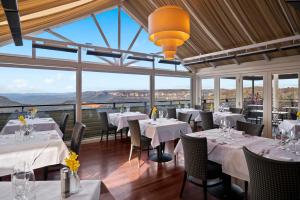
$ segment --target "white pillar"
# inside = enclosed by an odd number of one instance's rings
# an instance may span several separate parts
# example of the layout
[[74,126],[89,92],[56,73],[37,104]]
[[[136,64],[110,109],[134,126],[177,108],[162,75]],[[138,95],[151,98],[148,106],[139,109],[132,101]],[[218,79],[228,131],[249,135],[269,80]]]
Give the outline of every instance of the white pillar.
[[193,75],[190,80],[192,81],[190,81],[191,85],[190,83],[191,97],[191,104],[192,108],[196,103],[197,99],[197,79],[196,74],[193,73]]
[[263,136],[271,138],[272,136],[272,74],[270,73],[266,73],[268,74],[264,75],[263,88],[263,94],[264,98],[263,105],[263,123],[265,126],[263,132]]
[[[81,122],[82,120],[82,112],[81,108],[82,100],[82,67],[83,66],[79,65],[76,71],[76,122]],[[78,53],[78,62],[81,63],[81,48],[79,48]]]
[[279,107],[279,103],[278,88],[278,76],[279,78],[278,74],[273,74],[273,105],[274,109],[278,109]]
[[220,99],[220,77],[215,77],[214,80],[214,88],[215,86],[214,91],[214,111],[218,111],[219,107],[219,101],[220,103],[219,99],[220,101],[219,97]]

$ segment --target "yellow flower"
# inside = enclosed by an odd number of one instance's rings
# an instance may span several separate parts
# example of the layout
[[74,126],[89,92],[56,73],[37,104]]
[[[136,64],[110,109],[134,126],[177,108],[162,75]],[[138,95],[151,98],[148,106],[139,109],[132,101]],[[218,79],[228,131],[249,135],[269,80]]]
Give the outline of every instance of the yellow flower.
[[152,113],[156,114],[157,112],[157,108],[154,106],[152,110]]
[[18,118],[20,122],[24,125],[26,124],[26,121],[23,115],[20,115]]
[[297,117],[300,118],[300,111],[297,112]]
[[69,154],[69,157],[65,158],[65,162],[67,167],[73,172],[77,172],[79,167],[80,167],[80,163],[78,159],[78,155],[74,152],[71,151]]

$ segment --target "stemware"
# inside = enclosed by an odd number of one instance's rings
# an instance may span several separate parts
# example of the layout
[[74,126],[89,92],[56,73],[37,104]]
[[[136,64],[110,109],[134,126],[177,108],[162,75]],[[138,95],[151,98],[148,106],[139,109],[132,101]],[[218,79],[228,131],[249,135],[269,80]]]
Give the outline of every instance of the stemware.
[[163,110],[159,110],[159,118],[163,118],[164,114]]
[[296,131],[291,130],[293,131],[290,131],[290,142],[293,146],[293,149],[290,151],[296,154],[297,150],[296,152],[296,145],[298,141],[298,138],[295,132]]

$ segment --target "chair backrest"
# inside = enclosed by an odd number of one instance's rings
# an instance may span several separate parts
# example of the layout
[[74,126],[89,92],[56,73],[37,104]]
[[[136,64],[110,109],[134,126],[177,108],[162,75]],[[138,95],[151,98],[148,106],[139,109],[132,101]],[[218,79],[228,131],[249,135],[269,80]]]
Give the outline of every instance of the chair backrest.
[[100,124],[100,130],[104,131],[108,131],[109,124],[108,120],[108,116],[107,112],[98,112],[98,116]]
[[186,171],[189,176],[203,180],[207,180],[207,150],[207,139],[205,138],[191,137],[184,134],[181,134],[181,138],[184,154],[185,171]]
[[138,120],[128,120],[129,127],[131,136],[130,135],[131,139],[131,144],[137,147],[140,147],[141,145],[141,135],[140,126]]
[[236,129],[239,131],[244,131],[246,134],[254,136],[261,136],[262,134],[262,133],[264,126],[263,124],[254,124],[246,122],[238,121],[236,121]]
[[291,112],[290,115],[291,120],[297,120],[297,114],[295,112]]
[[202,110],[202,106],[200,105],[194,105],[194,109],[198,110]]
[[178,120],[183,122],[187,122],[189,125],[191,120],[192,115],[191,114],[178,112]]
[[71,151],[72,151],[79,155],[81,142],[84,134],[84,129],[85,131],[86,126],[80,122],[76,122],[74,126],[72,135],[71,140],[71,148],[70,146]]
[[69,113],[62,113],[61,118],[59,125],[59,127],[61,131],[63,134],[63,140],[64,138],[65,133],[68,120],[69,116]]
[[177,118],[176,115],[176,108],[167,108],[167,112],[168,118],[172,118],[176,119]]
[[300,200],[300,162],[291,162],[279,161],[265,158],[254,153],[250,151],[244,146],[243,149],[248,167],[250,180],[251,195],[251,199],[255,200],[274,199],[280,199],[282,200],[287,199]]
[[230,112],[238,114],[242,114],[243,110],[242,108],[234,108],[230,107],[229,110]]
[[201,124],[202,129],[205,130],[213,129],[214,128],[213,121],[213,116],[212,112],[200,112]]

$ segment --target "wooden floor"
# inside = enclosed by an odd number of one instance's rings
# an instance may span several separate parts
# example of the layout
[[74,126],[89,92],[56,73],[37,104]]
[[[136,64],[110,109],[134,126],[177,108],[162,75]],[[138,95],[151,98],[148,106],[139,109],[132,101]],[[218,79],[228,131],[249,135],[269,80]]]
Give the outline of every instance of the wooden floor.
[[[156,199],[154,200],[164,199],[168,200],[175,199],[179,199],[179,194],[183,176],[183,162],[179,161],[175,164],[174,160],[167,163],[160,164],[151,161],[147,159],[147,153],[143,151],[141,166],[139,169],[136,156],[134,154],[131,163],[128,160],[130,145],[130,141],[117,141],[111,140],[113,141],[87,144],[82,145],[80,155],[81,166],[79,172],[81,179],[98,179],[102,180],[112,195],[116,199]],[[203,199],[202,188],[187,183],[186,188],[184,192],[183,199]],[[169,152],[173,152],[173,143],[171,143],[166,145]],[[58,174],[54,174],[51,178],[58,178]],[[216,199],[209,195],[208,195],[208,199]]]

